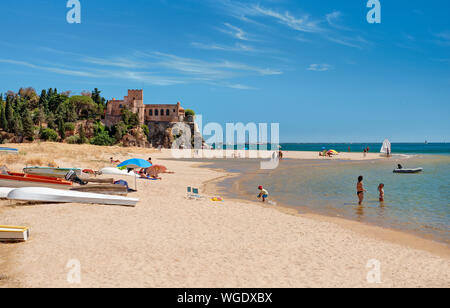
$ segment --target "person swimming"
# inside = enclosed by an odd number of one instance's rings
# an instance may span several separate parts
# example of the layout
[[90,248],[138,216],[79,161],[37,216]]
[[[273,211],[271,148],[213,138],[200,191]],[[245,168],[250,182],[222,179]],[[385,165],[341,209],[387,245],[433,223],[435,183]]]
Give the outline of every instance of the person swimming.
[[357,189],[357,195],[359,199],[359,205],[362,205],[362,203],[364,199],[364,192],[366,192],[365,188],[364,190],[363,180],[363,176],[359,176],[358,178]]
[[262,198],[262,202],[265,202],[269,195],[267,190],[262,187],[264,186],[259,186],[258,188],[260,191],[260,195],[259,193],[258,198]]
[[384,185],[382,182],[381,185],[380,183],[378,187],[379,195],[379,200],[380,202],[384,202],[384,196],[385,194],[384,189]]

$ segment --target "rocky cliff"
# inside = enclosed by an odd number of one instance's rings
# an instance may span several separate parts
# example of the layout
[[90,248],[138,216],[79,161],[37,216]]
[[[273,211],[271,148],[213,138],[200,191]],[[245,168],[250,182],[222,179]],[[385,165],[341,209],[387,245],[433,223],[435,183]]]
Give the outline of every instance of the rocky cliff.
[[149,132],[149,141],[153,147],[158,148],[172,148],[174,142],[177,148],[187,148],[189,145],[194,146],[194,141],[198,142],[200,148],[203,143],[203,139],[198,129],[196,124],[193,122],[179,122],[175,123],[159,122],[148,122]]

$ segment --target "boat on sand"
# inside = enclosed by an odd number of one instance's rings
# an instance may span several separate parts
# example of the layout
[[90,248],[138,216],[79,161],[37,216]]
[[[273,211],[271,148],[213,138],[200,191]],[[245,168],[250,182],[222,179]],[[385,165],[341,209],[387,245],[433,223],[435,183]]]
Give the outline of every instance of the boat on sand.
[[127,186],[123,185],[115,184],[102,184],[98,185],[87,185],[76,187],[71,188],[72,191],[95,193],[111,195],[124,195],[124,196],[128,194],[128,190]]
[[59,178],[64,178],[68,172],[69,172],[73,170],[79,178],[80,177],[82,176],[82,170],[78,168],[64,168],[44,167],[27,167],[22,170],[26,174],[44,176]]
[[109,175],[123,176],[140,177],[140,175],[135,173],[136,172],[132,171],[128,172],[127,170],[121,170],[117,168],[108,167],[100,170],[100,174]]
[[57,178],[42,176],[32,175],[20,173],[8,172],[0,174],[0,187],[8,187],[12,188],[25,187],[46,187],[62,189],[68,189],[72,187],[72,182]]
[[40,202],[63,203],[80,203],[95,204],[118,205],[134,207],[140,199],[129,198],[118,196],[91,193],[68,190],[63,190],[47,188],[29,187],[24,188],[18,188],[13,190],[8,194],[7,198],[12,200]]
[[1,226],[0,224],[0,241],[27,241],[29,238],[30,233],[28,227],[7,226]]
[[16,188],[2,187],[0,187],[0,199],[6,199],[8,194],[10,194],[8,193],[14,189]]

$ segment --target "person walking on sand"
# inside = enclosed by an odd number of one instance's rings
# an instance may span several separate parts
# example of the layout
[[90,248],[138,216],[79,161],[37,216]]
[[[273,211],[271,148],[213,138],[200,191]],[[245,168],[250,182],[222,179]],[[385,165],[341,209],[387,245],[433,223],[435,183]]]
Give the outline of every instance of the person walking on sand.
[[260,195],[259,193],[258,198],[262,198],[262,202],[266,202],[266,198],[267,199],[269,195],[267,190],[262,187],[264,186],[259,186],[258,188],[260,191]]
[[364,190],[363,180],[363,176],[359,176],[358,178],[357,189],[357,195],[359,199],[359,205],[362,205],[362,203],[364,200],[364,192],[366,192],[365,188]]
[[384,198],[385,194],[384,189],[384,185],[382,182],[381,185],[380,183],[378,187],[379,195],[379,200],[380,202],[384,202]]

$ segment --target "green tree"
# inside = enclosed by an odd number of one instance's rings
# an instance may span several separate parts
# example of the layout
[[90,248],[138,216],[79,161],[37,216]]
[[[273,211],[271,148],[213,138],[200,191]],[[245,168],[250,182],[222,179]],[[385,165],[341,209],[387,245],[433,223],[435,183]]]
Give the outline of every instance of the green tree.
[[15,114],[14,117],[12,129],[12,132],[16,135],[21,136],[23,133],[23,125],[21,117],[17,114]]
[[12,99],[8,96],[6,103],[6,111],[5,109],[7,124],[7,129],[5,129],[9,132],[13,132],[14,128],[14,110],[12,104]]
[[73,96],[68,99],[68,109],[75,112],[78,117],[83,119],[94,118],[97,116],[97,107],[91,97],[87,96]]
[[84,129],[83,125],[81,125],[79,131],[79,144],[83,144],[87,142],[87,140]]
[[65,132],[65,128],[64,124],[65,124],[63,119],[60,115],[58,118],[58,131],[60,136],[62,140],[64,140],[66,136]]
[[44,111],[44,113],[48,113],[48,104],[47,93],[45,89],[44,88],[41,92],[41,94],[39,100],[39,104],[38,102],[39,109]]
[[6,108],[5,108],[2,103],[1,107],[0,118],[0,127],[5,131],[7,131],[8,127],[8,122],[6,118]]
[[24,136],[27,140],[32,141],[34,140],[34,124],[30,113],[27,108],[26,110],[25,108],[23,119],[23,132]]

